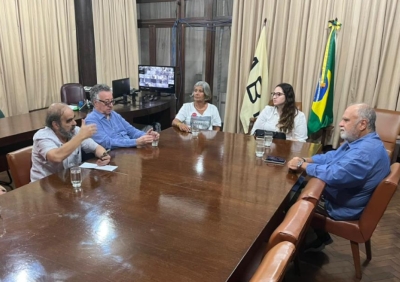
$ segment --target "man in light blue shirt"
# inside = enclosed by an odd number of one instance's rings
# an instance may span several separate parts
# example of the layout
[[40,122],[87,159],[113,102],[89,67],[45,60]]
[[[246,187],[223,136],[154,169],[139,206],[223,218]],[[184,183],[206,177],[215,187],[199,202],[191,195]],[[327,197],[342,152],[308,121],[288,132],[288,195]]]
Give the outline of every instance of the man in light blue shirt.
[[99,84],[92,87],[90,91],[91,99],[95,109],[85,118],[87,124],[96,124],[97,128],[97,132],[91,137],[99,144],[108,149],[112,149],[120,147],[134,147],[151,143],[155,139],[159,139],[159,134],[151,129],[146,132],[137,129],[130,124],[120,115],[113,110],[114,101],[110,87],[104,84]]
[[[390,172],[390,160],[385,148],[381,140],[375,131],[375,125],[376,115],[374,109],[366,104],[355,104],[348,107],[344,113],[339,124],[340,128],[340,136],[345,141],[337,150],[307,158],[296,157],[289,161],[288,165],[290,169],[305,169],[308,175],[322,180],[327,184],[323,193],[324,203],[320,203],[318,211],[322,206],[323,210],[321,212],[336,220],[354,220],[359,219],[365,207],[369,201],[376,187]],[[330,243],[331,239],[325,233],[323,241]]]

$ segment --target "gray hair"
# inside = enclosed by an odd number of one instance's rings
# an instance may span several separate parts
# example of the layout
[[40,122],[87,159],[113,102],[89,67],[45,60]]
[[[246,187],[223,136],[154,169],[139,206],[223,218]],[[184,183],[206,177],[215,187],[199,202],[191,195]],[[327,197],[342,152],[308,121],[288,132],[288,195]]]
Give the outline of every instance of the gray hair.
[[368,123],[367,127],[370,132],[375,132],[376,128],[375,127],[376,117],[376,113],[374,109],[370,106],[367,104],[363,103],[361,104],[357,104],[359,105],[358,109],[359,121],[363,119],[367,120],[369,122]]
[[104,91],[109,92],[111,92],[111,88],[108,85],[104,84],[98,84],[94,86],[93,86],[90,91],[90,97],[93,104],[96,101],[94,100],[98,100],[98,96],[100,92]]
[[194,89],[196,86],[200,86],[204,89],[203,90],[205,98],[205,101],[211,100],[212,96],[211,90],[209,84],[207,82],[203,81],[199,81],[194,85]]
[[51,105],[50,105],[47,111],[46,119],[45,121],[45,125],[50,128],[53,129],[53,124],[51,123],[55,122],[60,125],[61,123],[61,117],[68,106],[67,104],[63,103],[55,103]]

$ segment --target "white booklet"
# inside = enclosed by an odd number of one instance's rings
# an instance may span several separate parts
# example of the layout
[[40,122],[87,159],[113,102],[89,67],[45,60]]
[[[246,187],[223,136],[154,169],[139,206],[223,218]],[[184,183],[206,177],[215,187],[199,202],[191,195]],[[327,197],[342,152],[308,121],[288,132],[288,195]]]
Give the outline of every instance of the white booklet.
[[98,164],[92,163],[88,163],[86,162],[80,165],[81,168],[88,168],[102,170],[108,171],[112,171],[116,169],[118,167],[116,166],[109,165],[101,166],[96,165]]

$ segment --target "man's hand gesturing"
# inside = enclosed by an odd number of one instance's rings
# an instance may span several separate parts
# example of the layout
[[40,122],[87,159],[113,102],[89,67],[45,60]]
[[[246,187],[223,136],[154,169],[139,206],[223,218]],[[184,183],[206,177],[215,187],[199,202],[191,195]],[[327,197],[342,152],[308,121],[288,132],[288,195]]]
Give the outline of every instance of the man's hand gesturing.
[[79,133],[83,139],[86,139],[91,137],[97,132],[97,128],[95,124],[91,124],[87,125],[86,126],[85,121],[83,118],[82,121]]

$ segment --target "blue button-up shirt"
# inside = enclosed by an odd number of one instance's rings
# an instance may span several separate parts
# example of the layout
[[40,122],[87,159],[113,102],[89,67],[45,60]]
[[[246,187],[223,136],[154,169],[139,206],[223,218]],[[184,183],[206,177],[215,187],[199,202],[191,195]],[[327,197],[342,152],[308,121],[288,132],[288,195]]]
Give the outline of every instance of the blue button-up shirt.
[[327,184],[324,191],[326,212],[334,219],[339,220],[351,220],[358,219],[363,211],[376,187],[390,172],[390,160],[382,142],[376,133],[372,132],[355,141],[350,143],[346,142],[335,151],[331,151],[325,154],[312,156],[313,163],[308,164],[306,171],[308,175],[321,179]]
[[121,147],[132,147],[136,146],[136,139],[146,134],[146,133],[142,131],[137,129],[131,125],[119,114],[112,110],[109,119],[103,114],[94,109],[91,113],[88,114],[85,120],[86,124],[96,124],[97,128],[97,132],[91,138],[107,149],[111,149]]

